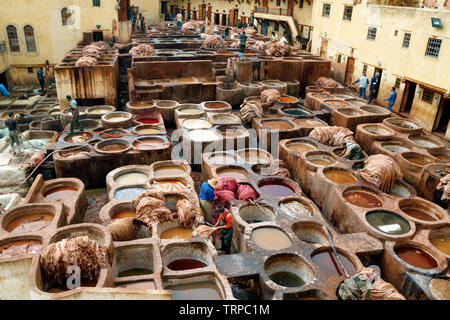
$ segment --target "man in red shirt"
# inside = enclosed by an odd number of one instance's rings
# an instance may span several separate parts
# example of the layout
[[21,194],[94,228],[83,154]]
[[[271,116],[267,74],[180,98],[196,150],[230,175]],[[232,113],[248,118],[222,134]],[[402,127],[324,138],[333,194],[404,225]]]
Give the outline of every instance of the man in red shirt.
[[[232,216],[231,212],[220,204],[216,204],[216,212],[220,214],[219,218],[214,227],[221,229],[221,238],[222,246],[221,250],[225,251],[226,254],[229,254],[231,249],[233,231],[232,224]],[[216,226],[219,225],[219,227]]]

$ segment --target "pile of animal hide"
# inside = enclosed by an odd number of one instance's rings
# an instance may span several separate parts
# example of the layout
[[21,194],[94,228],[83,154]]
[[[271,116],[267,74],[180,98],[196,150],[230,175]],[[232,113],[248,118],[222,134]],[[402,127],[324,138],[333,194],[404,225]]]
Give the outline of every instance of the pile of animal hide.
[[337,87],[338,85],[338,83],[334,80],[330,78],[324,77],[319,77],[316,81],[316,85],[320,86],[329,87]]
[[233,48],[235,49],[239,47],[239,41],[233,41],[229,46],[229,48]]
[[334,147],[342,146],[344,142],[354,142],[353,132],[347,128],[336,126],[326,126],[324,127],[319,127],[315,128],[310,132],[309,137],[310,137],[318,141],[319,143]]
[[224,190],[220,191],[215,191],[216,203],[219,203],[225,206],[227,201],[236,199],[235,196],[234,192],[229,190]]
[[237,199],[241,201],[249,201],[250,199],[255,200],[258,196],[257,192],[249,185],[247,184],[240,184],[236,192]]
[[139,221],[134,218],[130,217],[131,218],[127,218],[115,219],[111,220],[106,223],[106,227],[111,234],[114,241],[132,241],[135,237],[136,227]]
[[199,22],[195,21],[188,21],[190,22],[183,23],[181,31],[184,33],[193,33],[197,32],[197,31],[200,27],[200,26]]
[[278,41],[274,42],[268,42],[266,45],[265,54],[268,56],[272,56],[279,57],[288,56],[291,50],[291,46],[288,44]]
[[94,46],[100,49],[101,50],[105,50],[109,48],[108,44],[106,42],[102,41],[97,41],[99,42],[93,42],[89,45]]
[[248,37],[253,37],[256,33],[257,35],[257,30],[255,28],[251,27],[248,27],[244,29],[245,33]]
[[197,237],[208,238],[213,235],[213,234],[217,229],[213,227],[210,227],[206,225],[200,225],[193,231],[192,236],[193,237]]
[[238,186],[238,183],[236,179],[232,177],[226,176],[222,176],[217,179],[218,183],[218,185],[215,191],[221,191],[225,190],[230,191],[234,193],[236,190]]
[[83,54],[82,52],[83,57],[94,57],[92,58],[99,59],[101,56],[102,49],[101,51],[101,49],[94,45],[88,45],[83,48]]
[[226,43],[222,38],[220,35],[208,35],[202,43],[201,48],[202,49],[214,49],[216,50],[221,49],[225,49],[226,47]]
[[55,243],[51,244],[44,249],[40,256],[40,265],[47,279],[53,280],[60,284],[63,284],[64,280],[72,274],[68,274],[68,266],[75,265],[81,269],[81,273],[89,278],[89,280],[95,280],[99,275],[100,269],[105,265],[106,259],[106,252],[104,248],[98,245],[96,241],[86,236],[81,236],[74,238],[67,238]]
[[96,64],[97,63],[97,59],[93,57],[86,56],[82,56],[75,62],[75,66],[77,67],[92,66]]
[[247,102],[243,104],[242,104],[240,109],[239,116],[244,123],[251,123],[253,118],[261,118],[263,114],[263,110],[261,105],[259,103],[255,102]]
[[442,190],[443,192],[443,194],[441,198],[442,201],[450,200],[450,174],[447,174],[445,177],[441,178],[439,183],[436,188],[438,191]]
[[153,56],[155,55],[155,51],[154,49],[151,45],[145,44],[140,44],[129,50],[129,52],[130,54],[136,56],[142,56],[140,57],[147,56]]
[[208,35],[213,35],[214,33],[214,26],[205,26],[205,28],[204,33]]
[[288,169],[286,168],[283,160],[275,159],[277,160],[272,160],[268,168],[268,174],[272,176],[279,176],[289,178],[291,177],[291,175]]
[[249,49],[251,49],[259,51],[264,51],[266,48],[267,47],[267,43],[263,41],[256,41],[254,44],[250,45]]
[[142,222],[149,227],[154,223],[161,222],[170,221],[174,220],[173,214],[170,209],[165,206],[165,198],[162,192],[155,190],[148,190],[141,192],[133,202],[133,205],[136,210],[136,219]]
[[261,101],[263,104],[267,104],[269,105],[275,102],[281,101],[280,100],[280,96],[281,98],[280,92],[276,89],[266,89],[261,92]]
[[364,168],[356,172],[366,181],[375,185],[379,188],[384,192],[389,193],[393,187],[396,180],[401,179],[403,176],[402,172],[396,161],[388,156],[380,154],[370,156],[364,163]]
[[179,225],[185,228],[192,228],[192,224],[193,225],[197,215],[199,214],[198,210],[195,209],[191,202],[190,202],[186,199],[182,199],[177,202],[176,208],[178,216]]

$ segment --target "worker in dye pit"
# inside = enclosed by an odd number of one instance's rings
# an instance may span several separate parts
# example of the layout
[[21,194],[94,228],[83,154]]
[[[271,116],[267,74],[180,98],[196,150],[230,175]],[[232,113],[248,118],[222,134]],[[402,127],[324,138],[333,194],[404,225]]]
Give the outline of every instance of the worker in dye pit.
[[277,34],[274,32],[272,32],[272,34],[271,39],[275,41],[278,41],[278,34]]
[[378,89],[380,74],[379,72],[375,72],[377,73],[372,77],[369,89],[369,97],[367,103],[370,104],[373,98],[376,97],[376,92]]
[[397,95],[395,87],[392,87],[389,97],[383,101],[389,101],[387,109],[390,111],[391,111],[392,107],[394,104],[396,100]]
[[210,223],[211,223],[215,197],[214,196],[214,189],[216,189],[218,185],[218,182],[216,178],[213,178],[205,182],[202,183],[199,195],[200,202],[200,206],[201,208],[206,221]]
[[361,158],[362,152],[361,148],[354,140],[345,142],[344,143],[346,149],[345,152],[342,157],[343,157],[350,160],[358,160]]
[[240,52],[236,52],[235,59],[240,61],[244,61],[246,60],[245,55],[244,53]]
[[140,25],[140,29],[142,33],[146,33],[146,28],[145,17],[142,16]]
[[177,30],[181,30],[182,28],[182,15],[178,10],[178,14],[176,16],[177,26]]
[[71,110],[72,118],[70,121],[70,134],[72,134],[74,133],[73,128],[74,130],[74,125],[77,124],[79,129],[79,131],[83,131],[83,127],[79,119],[79,111],[76,100],[74,99],[69,95],[66,96],[66,97],[69,102],[70,110]]
[[21,154],[22,152],[21,148],[21,144],[17,128],[17,123],[15,119],[14,118],[14,114],[13,112],[9,112],[9,118],[5,121],[5,125],[7,126],[9,133],[9,140],[11,148],[13,152],[13,155],[16,155],[15,146],[16,143],[18,147],[18,153]]
[[221,250],[228,254],[230,253],[231,248],[233,231],[232,224],[232,216],[231,212],[222,205],[218,203],[216,207],[216,212],[220,215],[214,227],[221,230]]
[[285,35],[283,35],[280,40],[280,42],[284,44],[288,44],[288,40],[286,39]]
[[241,50],[245,50],[246,47],[246,43],[247,37],[245,33],[245,31],[243,31],[239,38],[240,38],[239,46],[238,49]]
[[39,82],[41,87],[41,91],[44,92],[45,86],[45,79],[43,69],[43,67],[39,67],[41,68],[37,71],[37,78]]
[[362,73],[364,74],[358,79],[354,82],[351,84],[355,84],[359,82],[359,92],[358,96],[360,99],[362,95],[364,100],[366,99],[366,90],[369,83],[369,81],[366,75],[366,73]]
[[225,33],[225,38],[229,38],[230,36],[230,32],[231,28],[230,27],[226,27],[224,31]]

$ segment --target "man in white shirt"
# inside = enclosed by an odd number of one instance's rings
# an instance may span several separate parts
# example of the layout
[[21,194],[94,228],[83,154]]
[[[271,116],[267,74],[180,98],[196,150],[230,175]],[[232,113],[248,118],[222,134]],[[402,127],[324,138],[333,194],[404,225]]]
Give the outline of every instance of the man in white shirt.
[[359,82],[359,93],[358,97],[361,98],[362,95],[364,100],[366,99],[366,89],[369,83],[369,81],[365,73],[363,73],[363,74],[359,79],[352,83],[353,84],[355,84]]
[[177,30],[181,30],[182,26],[182,15],[179,11],[177,15],[176,14],[177,26]]

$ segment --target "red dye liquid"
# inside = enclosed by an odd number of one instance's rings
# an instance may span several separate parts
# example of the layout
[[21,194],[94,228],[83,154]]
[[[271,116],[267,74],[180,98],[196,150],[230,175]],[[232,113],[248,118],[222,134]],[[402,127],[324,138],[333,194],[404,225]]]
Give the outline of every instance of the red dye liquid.
[[[340,265],[336,260],[335,256],[331,248],[326,250],[312,255],[312,261],[324,272],[328,274],[337,276],[341,276],[345,274]],[[356,269],[353,263],[346,257],[342,254],[338,253],[340,260],[349,274],[356,272]]]
[[70,186],[62,186],[64,187],[59,187],[52,189],[48,191],[44,194],[44,197],[48,199],[62,199],[72,197],[74,194],[78,189],[74,187]]
[[268,183],[264,183],[261,185],[259,187],[263,193],[273,196],[278,197],[282,197],[289,196],[295,193],[293,189],[283,183],[267,182]]
[[407,263],[416,267],[424,269],[432,269],[437,268],[438,264],[435,258],[423,250],[417,248],[404,246],[402,247],[398,247],[394,249],[395,252],[399,257],[401,259]]
[[197,268],[201,268],[206,266],[207,265],[202,262],[197,260],[191,259],[181,259],[171,262],[167,267],[171,270],[177,271],[184,270],[188,270]]
[[382,206],[382,202],[380,199],[366,191],[350,191],[352,192],[347,192],[344,196],[345,199],[351,203],[358,206],[367,208],[378,207]]
[[159,122],[159,120],[154,118],[145,118],[137,120],[139,122],[143,124],[158,124]]

